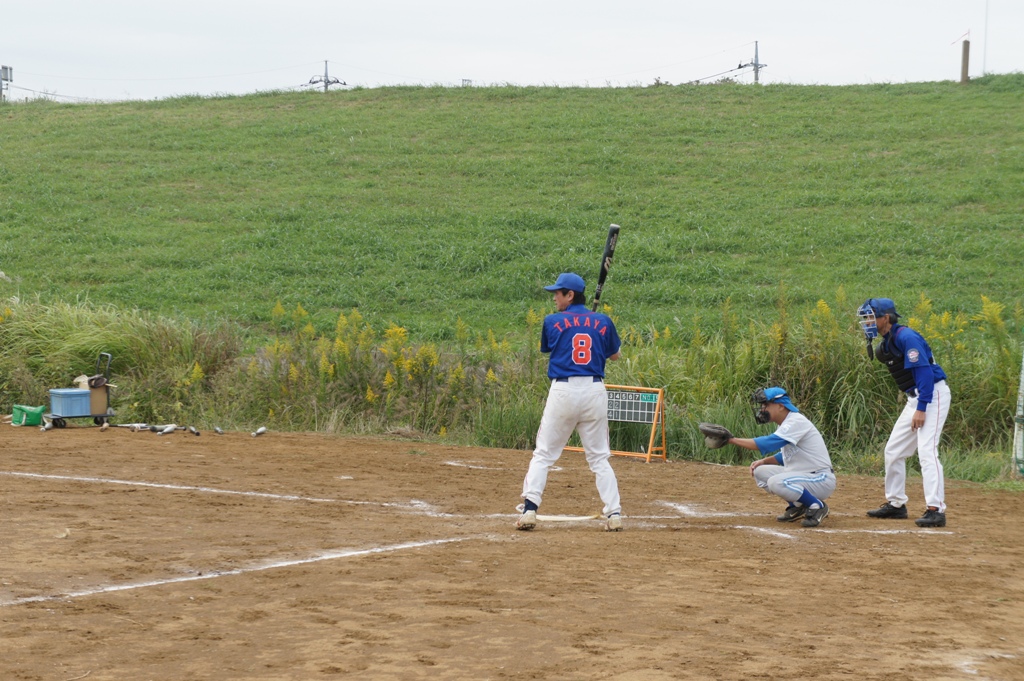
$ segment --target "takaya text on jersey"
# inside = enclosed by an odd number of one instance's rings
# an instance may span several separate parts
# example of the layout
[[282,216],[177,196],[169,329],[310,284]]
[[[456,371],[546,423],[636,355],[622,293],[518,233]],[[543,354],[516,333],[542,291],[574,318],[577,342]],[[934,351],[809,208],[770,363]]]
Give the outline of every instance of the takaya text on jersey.
[[617,332],[610,318],[603,314],[589,311],[582,305],[577,308],[549,315],[545,318],[541,342],[541,352],[551,353],[548,375],[552,378],[561,378],[571,376],[604,376],[604,368],[607,358],[619,351],[620,342]]

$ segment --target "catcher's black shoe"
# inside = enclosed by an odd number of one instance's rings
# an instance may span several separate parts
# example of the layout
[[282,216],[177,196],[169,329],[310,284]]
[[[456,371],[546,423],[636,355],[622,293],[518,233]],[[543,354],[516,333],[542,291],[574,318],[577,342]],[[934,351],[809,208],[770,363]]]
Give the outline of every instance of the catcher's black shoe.
[[894,506],[887,502],[877,509],[871,510],[867,512],[868,517],[891,519],[904,519],[908,518],[908,513],[905,506]]
[[789,505],[782,514],[776,517],[776,520],[780,522],[792,522],[802,517],[806,514],[807,510],[806,506]]
[[946,527],[946,517],[944,512],[941,512],[936,509],[927,509],[923,516],[915,520],[915,524],[920,527]]
[[823,501],[821,507],[817,509],[811,509],[807,510],[806,515],[802,523],[802,527],[816,527],[829,515],[829,507]]

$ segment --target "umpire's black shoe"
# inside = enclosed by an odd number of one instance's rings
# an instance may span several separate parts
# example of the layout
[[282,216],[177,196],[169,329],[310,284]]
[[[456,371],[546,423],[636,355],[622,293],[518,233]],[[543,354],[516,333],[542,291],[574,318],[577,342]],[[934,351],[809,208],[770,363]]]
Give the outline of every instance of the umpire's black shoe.
[[802,517],[806,514],[807,510],[805,506],[789,505],[782,514],[777,516],[776,520],[780,522],[792,522]]
[[920,527],[946,527],[946,517],[944,512],[941,512],[936,509],[927,509],[923,516],[920,518],[915,520],[915,524]]
[[816,527],[829,515],[829,507],[823,501],[821,507],[817,509],[811,509],[807,510],[806,515],[802,523],[802,527]]
[[867,515],[874,518],[899,519],[904,519],[908,518],[908,513],[905,506],[894,506],[887,502],[877,509],[868,511]]

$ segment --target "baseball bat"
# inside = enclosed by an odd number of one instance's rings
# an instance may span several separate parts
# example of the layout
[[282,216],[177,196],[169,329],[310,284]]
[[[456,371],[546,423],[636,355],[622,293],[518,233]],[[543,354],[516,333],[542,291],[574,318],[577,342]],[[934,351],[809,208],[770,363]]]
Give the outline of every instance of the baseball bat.
[[620,230],[620,226],[615,224],[611,224],[609,230],[601,262],[597,285],[594,294],[592,310],[597,311],[601,294],[612,262]]

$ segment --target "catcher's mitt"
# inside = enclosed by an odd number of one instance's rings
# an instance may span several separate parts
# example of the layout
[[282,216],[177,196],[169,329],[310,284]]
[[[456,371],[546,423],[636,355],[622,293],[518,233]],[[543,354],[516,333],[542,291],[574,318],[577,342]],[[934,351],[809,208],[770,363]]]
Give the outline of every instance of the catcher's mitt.
[[733,437],[732,433],[725,427],[717,424],[707,423],[699,423],[698,427],[700,431],[705,437],[705,443],[708,448],[713,449],[721,448],[727,444],[729,439]]

